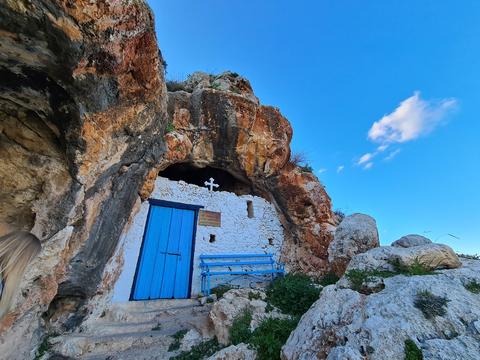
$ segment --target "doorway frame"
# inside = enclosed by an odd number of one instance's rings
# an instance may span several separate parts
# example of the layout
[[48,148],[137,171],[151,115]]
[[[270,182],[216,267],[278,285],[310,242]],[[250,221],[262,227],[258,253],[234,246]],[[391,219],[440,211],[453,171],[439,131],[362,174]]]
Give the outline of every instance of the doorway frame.
[[205,207],[201,205],[188,204],[157,199],[148,198],[149,207],[145,224],[139,253],[137,259],[135,273],[130,292],[129,301],[144,301],[167,300],[162,298],[156,299],[139,300],[133,299],[134,292],[140,265],[140,259],[143,253],[145,240],[146,235],[150,219],[151,210],[152,206],[159,206],[179,209],[194,210],[194,221],[192,234],[191,249],[190,270],[187,299],[191,298],[192,281],[193,273],[193,267],[195,252],[196,237],[198,217],[199,210]]

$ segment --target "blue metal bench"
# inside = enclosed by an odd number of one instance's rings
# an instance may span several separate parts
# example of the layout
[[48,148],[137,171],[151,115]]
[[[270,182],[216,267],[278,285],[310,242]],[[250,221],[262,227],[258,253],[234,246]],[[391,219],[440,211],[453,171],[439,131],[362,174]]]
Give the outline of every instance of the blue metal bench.
[[211,291],[210,280],[212,276],[239,275],[265,275],[272,275],[272,281],[277,274],[284,274],[284,264],[275,262],[272,254],[223,254],[219,255],[200,255],[200,259],[201,275],[202,279],[201,288],[203,294],[209,296]]

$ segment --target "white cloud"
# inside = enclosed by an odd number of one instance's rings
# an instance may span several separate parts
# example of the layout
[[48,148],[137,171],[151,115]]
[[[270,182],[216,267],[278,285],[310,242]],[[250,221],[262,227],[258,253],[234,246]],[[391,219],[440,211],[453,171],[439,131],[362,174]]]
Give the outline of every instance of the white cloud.
[[375,155],[376,154],[369,153],[365,153],[365,154],[361,156],[357,163],[359,165],[369,162]]
[[384,144],[385,145],[381,145],[377,147],[377,152],[381,152],[385,151],[388,147],[388,145]]
[[337,173],[339,173],[343,171],[344,169],[344,165],[341,165],[337,167]]
[[367,162],[369,163],[365,164],[363,168],[365,169],[369,169],[373,166],[373,162]]
[[402,101],[398,107],[391,113],[382,117],[379,121],[374,122],[368,133],[368,136],[370,140],[386,145],[393,143],[402,143],[413,140],[434,130],[445,118],[448,113],[455,108],[457,104],[457,99],[451,98],[436,100],[424,100],[420,98],[420,92],[416,91],[414,95]]
[[388,154],[384,159],[384,160],[389,161],[396,157],[401,151],[401,149],[397,149],[393,151]]
[[327,169],[325,168],[320,168],[322,169],[318,169],[317,172],[319,174],[321,174],[327,171]]

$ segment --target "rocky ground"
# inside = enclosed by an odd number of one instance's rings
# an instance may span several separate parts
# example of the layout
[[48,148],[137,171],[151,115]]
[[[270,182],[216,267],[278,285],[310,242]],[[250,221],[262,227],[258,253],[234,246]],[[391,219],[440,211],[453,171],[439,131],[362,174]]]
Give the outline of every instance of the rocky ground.
[[[404,359],[406,355],[405,342],[411,340],[423,354],[423,359],[448,360],[474,360],[480,358],[480,260],[460,259],[446,246],[433,244],[412,247],[399,255],[398,248],[384,247],[371,250],[354,258],[350,264],[346,275],[336,284],[324,288],[319,299],[302,318],[297,328],[292,333],[282,351],[282,360],[330,359],[348,359],[352,360],[369,359]],[[379,267],[384,260],[398,259],[407,262],[411,259],[423,259],[425,265],[432,265],[432,260],[438,264],[430,268],[442,268],[449,265],[459,268],[438,270],[430,274],[420,275],[403,274],[392,276]],[[356,271],[367,275],[362,284],[355,285],[348,277],[349,271]],[[379,261],[378,254],[382,254],[384,259]]]

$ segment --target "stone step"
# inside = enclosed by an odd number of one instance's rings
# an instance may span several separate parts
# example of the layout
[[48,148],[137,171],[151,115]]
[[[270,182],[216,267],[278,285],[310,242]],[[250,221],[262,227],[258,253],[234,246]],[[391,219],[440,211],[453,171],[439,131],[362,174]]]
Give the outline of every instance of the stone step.
[[173,340],[173,338],[157,331],[146,331],[142,332],[113,334],[101,336],[94,336],[86,334],[72,334],[51,339],[50,342],[53,351],[64,356],[75,358],[97,357],[108,356],[119,352],[123,352],[133,348],[156,348],[157,352],[167,353],[169,346]]
[[122,322],[127,321],[139,322],[144,321],[152,321],[159,317],[165,317],[174,316],[179,313],[201,306],[199,301],[195,299],[183,299],[181,300],[166,300],[144,301],[134,301],[126,303],[121,303],[113,304],[106,313],[104,319],[110,321],[118,321]]

